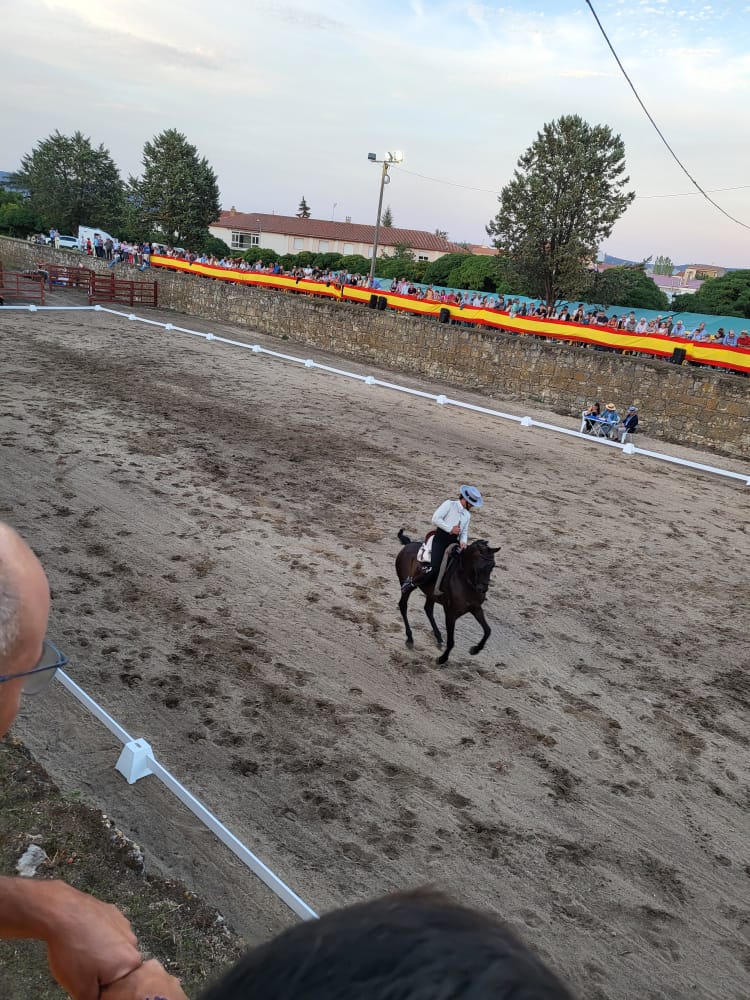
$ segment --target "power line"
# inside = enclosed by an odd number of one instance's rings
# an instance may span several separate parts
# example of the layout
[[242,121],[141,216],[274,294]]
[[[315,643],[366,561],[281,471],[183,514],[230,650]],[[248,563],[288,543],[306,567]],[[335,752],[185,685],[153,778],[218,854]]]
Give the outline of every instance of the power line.
[[[399,164],[398,171],[429,181],[467,190],[497,195],[500,191],[466,185],[449,180],[431,177],[405,168]],[[694,191],[647,195],[636,195],[636,200],[643,200],[663,198],[694,196],[699,193],[705,197],[705,192],[700,188],[698,193]],[[709,193],[716,193],[750,189],[750,185],[735,186],[717,189],[709,189]]]
[[[662,194],[643,196],[636,196],[637,199],[643,200],[659,198],[694,196],[699,193],[703,194],[703,192],[689,191],[691,192],[685,192]],[[740,185],[742,186],[729,187],[718,189],[708,189],[709,193],[717,193],[722,192],[742,190],[750,188],[750,185]]]
[[405,173],[430,181],[468,190],[497,195],[500,193],[496,190],[485,189],[470,186],[448,180],[431,177],[406,169],[401,165],[398,166],[399,171]]
[[609,39],[590,0],[585,0],[604,38],[622,73],[641,107],[657,133],[677,164],[698,191],[702,194],[704,198],[726,217],[735,223],[749,230],[749,225],[734,217],[727,212],[717,203],[708,194],[693,177],[674,151],[644,104]]

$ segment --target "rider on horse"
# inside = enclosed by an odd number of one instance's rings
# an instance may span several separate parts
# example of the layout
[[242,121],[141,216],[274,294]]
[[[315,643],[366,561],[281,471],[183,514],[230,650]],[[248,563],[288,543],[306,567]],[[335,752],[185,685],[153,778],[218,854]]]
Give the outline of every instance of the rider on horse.
[[437,508],[432,517],[432,522],[436,527],[432,540],[431,557],[430,563],[423,563],[413,577],[407,577],[402,584],[402,593],[408,593],[417,587],[431,581],[438,574],[446,548],[457,541],[461,549],[466,549],[471,510],[482,508],[483,502],[481,494],[476,487],[469,485],[461,485],[458,499],[447,500]]

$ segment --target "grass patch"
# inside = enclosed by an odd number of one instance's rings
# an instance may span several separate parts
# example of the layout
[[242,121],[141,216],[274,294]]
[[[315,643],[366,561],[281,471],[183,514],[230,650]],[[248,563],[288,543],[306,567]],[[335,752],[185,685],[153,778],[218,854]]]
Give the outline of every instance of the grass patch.
[[[132,923],[143,952],[160,960],[171,973],[179,977],[187,994],[195,993],[244,950],[243,941],[226,926],[221,915],[178,882],[146,874],[141,849],[122,835],[102,813],[80,801],[79,793],[62,794],[20,741],[10,738],[0,742],[0,875],[16,875],[16,862],[31,843],[37,843],[49,857],[38,869],[36,879],[60,879],[81,890],[119,907]],[[0,941],[0,997],[16,1000],[59,1000],[66,996],[49,974],[44,946],[32,941]]]

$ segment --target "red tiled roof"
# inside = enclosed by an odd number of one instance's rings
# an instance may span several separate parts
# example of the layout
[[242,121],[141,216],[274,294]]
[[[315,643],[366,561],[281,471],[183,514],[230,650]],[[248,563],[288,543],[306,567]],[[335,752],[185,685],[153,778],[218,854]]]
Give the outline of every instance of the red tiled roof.
[[493,256],[499,255],[499,251],[495,248],[469,243],[466,246],[469,252],[474,255]]
[[[338,240],[351,243],[373,244],[375,226],[333,221],[329,221],[260,213],[243,213],[235,211],[223,211],[214,226],[233,230],[257,233],[262,232],[327,240]],[[427,250],[444,253],[467,252],[464,247],[441,238],[429,232],[380,226],[378,240],[380,246],[406,245],[414,250]]]

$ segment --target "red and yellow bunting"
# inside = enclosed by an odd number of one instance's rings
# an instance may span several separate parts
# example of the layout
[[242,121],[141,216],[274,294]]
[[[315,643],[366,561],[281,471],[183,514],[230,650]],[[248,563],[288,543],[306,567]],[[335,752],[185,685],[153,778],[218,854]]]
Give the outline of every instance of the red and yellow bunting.
[[660,357],[670,357],[676,348],[684,348],[687,361],[750,373],[750,349],[651,335],[638,335],[605,327],[595,327],[566,322],[525,317],[511,317],[506,313],[479,307],[447,305],[434,300],[416,298],[385,292],[374,292],[368,288],[280,275],[226,268],[152,254],[150,265],[245,285],[274,288],[332,298],[368,303],[372,294],[385,297],[389,308],[437,318],[443,309],[447,309],[451,320],[491,328],[507,330],[518,334],[542,336],[566,342],[582,343]]

